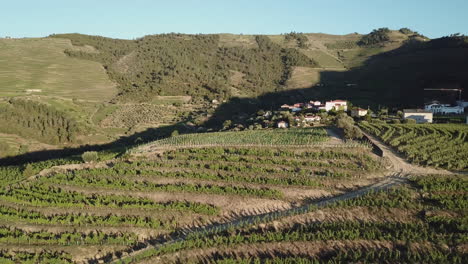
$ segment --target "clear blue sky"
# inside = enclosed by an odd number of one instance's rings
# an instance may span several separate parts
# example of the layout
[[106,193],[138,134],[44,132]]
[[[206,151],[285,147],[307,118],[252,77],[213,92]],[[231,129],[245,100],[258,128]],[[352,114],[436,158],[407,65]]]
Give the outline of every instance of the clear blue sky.
[[120,38],[135,38],[150,34],[174,32],[187,33],[233,33],[256,34],[278,34],[292,31],[312,33],[319,32],[334,34],[367,33],[377,27],[388,27],[392,29],[408,27],[429,37],[434,38],[456,33],[468,34],[468,0],[203,0],[42,0],[2,0],[2,11],[0,17],[0,36],[25,37],[40,37],[55,33],[70,33],[74,32]]

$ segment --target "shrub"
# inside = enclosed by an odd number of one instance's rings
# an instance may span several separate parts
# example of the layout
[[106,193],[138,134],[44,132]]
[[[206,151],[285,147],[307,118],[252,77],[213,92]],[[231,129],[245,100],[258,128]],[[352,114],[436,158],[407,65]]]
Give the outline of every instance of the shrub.
[[232,126],[232,122],[231,120],[227,120],[223,122],[223,128],[224,130],[228,129]]
[[179,135],[179,131],[178,130],[174,130],[171,134],[171,137],[174,137]]
[[86,151],[88,152],[84,152],[81,156],[82,160],[87,163],[89,162],[93,162],[97,161],[99,157],[97,152],[95,151]]
[[32,165],[28,163],[24,169],[23,172],[23,176],[25,177],[29,177],[34,175],[35,173],[34,169]]

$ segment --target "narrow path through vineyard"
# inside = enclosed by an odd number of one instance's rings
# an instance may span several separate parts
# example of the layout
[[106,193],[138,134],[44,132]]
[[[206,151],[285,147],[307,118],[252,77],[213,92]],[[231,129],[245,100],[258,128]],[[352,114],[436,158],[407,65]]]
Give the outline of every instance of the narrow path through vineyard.
[[389,159],[392,165],[391,170],[395,172],[400,172],[404,174],[453,174],[452,172],[445,170],[418,166],[410,163],[406,160],[398,153],[393,149],[385,144],[379,139],[367,133],[364,133],[369,139],[383,151],[383,156]]

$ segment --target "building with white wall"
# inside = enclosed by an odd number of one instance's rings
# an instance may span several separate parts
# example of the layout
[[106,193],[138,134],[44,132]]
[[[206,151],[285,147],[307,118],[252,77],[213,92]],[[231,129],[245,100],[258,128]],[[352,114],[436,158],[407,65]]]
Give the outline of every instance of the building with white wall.
[[429,111],[435,114],[460,114],[464,113],[464,107],[460,105],[452,106],[448,104],[432,103],[431,104],[425,105],[425,110],[428,111]]
[[339,110],[347,111],[347,102],[343,100],[333,100],[331,101],[327,101],[325,104],[325,110],[328,111],[333,110],[333,109],[338,111]]
[[416,121],[416,123],[432,123],[433,121],[433,112],[421,109],[404,109],[403,112],[403,117],[405,120],[408,119],[412,119]]

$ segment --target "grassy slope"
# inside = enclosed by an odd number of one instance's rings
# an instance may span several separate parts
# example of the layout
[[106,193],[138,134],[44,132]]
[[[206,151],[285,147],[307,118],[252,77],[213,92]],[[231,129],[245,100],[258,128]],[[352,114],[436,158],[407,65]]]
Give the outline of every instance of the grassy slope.
[[43,90],[37,94],[52,96],[56,96],[73,99],[102,101],[111,99],[116,93],[115,85],[110,81],[101,65],[97,63],[89,61],[70,58],[63,53],[64,50],[72,48],[69,40],[44,38],[46,39],[0,39],[0,96],[15,96],[27,94],[27,90],[36,89]]

